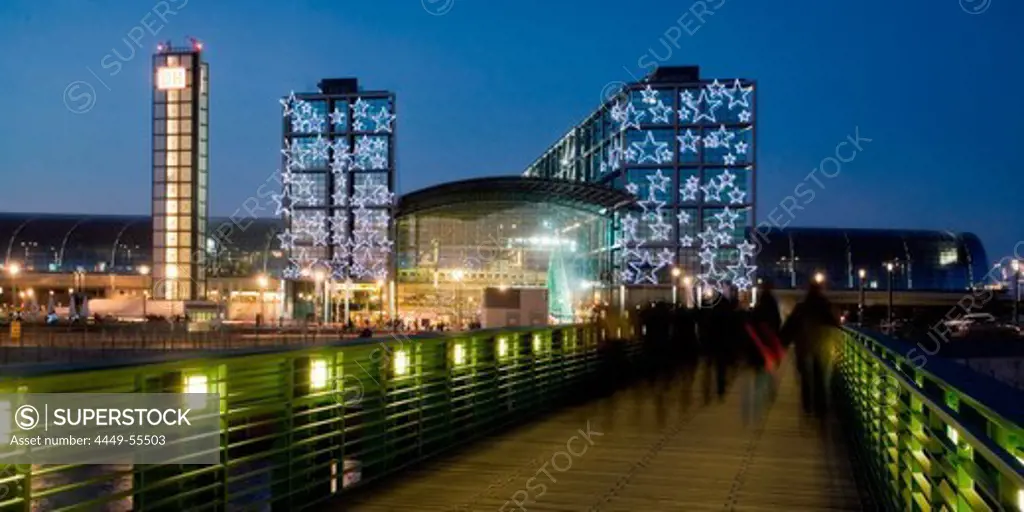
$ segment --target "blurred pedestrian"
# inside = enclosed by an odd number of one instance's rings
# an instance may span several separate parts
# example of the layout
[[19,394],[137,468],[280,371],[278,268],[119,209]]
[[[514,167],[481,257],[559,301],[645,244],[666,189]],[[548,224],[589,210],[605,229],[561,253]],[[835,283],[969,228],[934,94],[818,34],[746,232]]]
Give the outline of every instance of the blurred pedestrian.
[[835,335],[840,323],[833,312],[832,305],[825,296],[823,288],[814,282],[809,288],[804,300],[794,308],[782,329],[782,338],[794,343],[801,386],[801,401],[805,412],[823,415],[827,411],[831,379]]

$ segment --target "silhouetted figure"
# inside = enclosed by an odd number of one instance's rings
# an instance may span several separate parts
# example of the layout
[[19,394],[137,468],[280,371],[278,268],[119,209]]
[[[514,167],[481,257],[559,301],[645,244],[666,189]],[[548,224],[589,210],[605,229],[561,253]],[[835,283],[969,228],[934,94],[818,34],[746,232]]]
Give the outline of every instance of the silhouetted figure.
[[[724,400],[727,384],[729,370],[737,356],[737,328],[739,324],[737,314],[737,301],[717,291],[715,295],[707,300],[712,304],[710,308],[702,312],[704,318],[701,323],[700,334],[700,341],[708,361],[708,371],[713,370],[715,383],[714,388],[720,400]],[[709,399],[709,382],[705,382],[705,400]]]
[[762,327],[766,327],[777,335],[781,328],[782,322],[778,303],[772,291],[773,287],[770,283],[766,282],[759,286],[759,292],[757,298],[757,303],[752,312],[755,323]]
[[833,347],[831,341],[834,329],[839,327],[840,323],[833,313],[832,306],[819,285],[812,284],[804,300],[794,308],[783,328],[782,338],[791,341],[795,346],[801,385],[801,398],[804,411],[822,415],[826,412],[830,387],[832,356]]

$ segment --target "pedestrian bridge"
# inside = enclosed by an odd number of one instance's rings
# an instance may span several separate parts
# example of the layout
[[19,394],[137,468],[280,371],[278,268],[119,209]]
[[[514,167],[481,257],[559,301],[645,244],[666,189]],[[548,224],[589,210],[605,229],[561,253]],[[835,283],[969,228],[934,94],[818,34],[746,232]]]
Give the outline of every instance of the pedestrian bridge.
[[723,397],[710,393],[710,368],[692,364],[669,378],[645,379],[643,342],[614,342],[602,326],[582,325],[549,328],[482,331],[439,336],[355,341],[291,350],[221,352],[208,358],[100,363],[74,366],[9,368],[0,378],[0,393],[126,392],[214,392],[220,394],[221,438],[218,465],[6,466],[0,477],[0,510],[588,510],[1024,510],[1024,404],[1019,393],[937,357],[923,362],[906,360],[900,341],[856,330],[843,330],[836,352],[835,394],[829,416],[813,418],[802,412],[792,356],[779,368],[775,396],[760,395],[753,376],[737,372]]

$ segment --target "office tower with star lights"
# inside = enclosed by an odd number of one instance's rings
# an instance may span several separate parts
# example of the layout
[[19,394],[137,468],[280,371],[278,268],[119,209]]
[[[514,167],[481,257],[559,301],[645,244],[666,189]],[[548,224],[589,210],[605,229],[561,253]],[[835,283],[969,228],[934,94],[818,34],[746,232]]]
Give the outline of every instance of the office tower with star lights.
[[615,212],[614,243],[610,248],[615,274],[610,281],[627,287],[673,285],[673,279],[686,277],[705,289],[750,288],[755,278],[754,247],[746,238],[746,231],[755,224],[756,160],[755,141],[756,105],[755,82],[744,79],[702,79],[697,66],[658,68],[642,80],[626,85],[527,168],[524,175],[598,183],[629,192],[637,201]]
[[208,191],[209,68],[203,57],[203,44],[192,39],[188,45],[176,47],[169,43],[162,43],[153,57],[152,206],[153,238],[153,298],[168,300],[205,300],[207,254],[205,245],[209,204]]
[[394,288],[394,235],[395,139],[396,97],[392,92],[362,90],[356,78],[322,79],[315,93],[292,93],[281,101],[284,115],[281,181],[283,185],[281,195],[274,195],[278,214],[284,218],[285,229],[278,237],[289,261],[283,276],[290,280],[328,280],[337,283],[368,283]]

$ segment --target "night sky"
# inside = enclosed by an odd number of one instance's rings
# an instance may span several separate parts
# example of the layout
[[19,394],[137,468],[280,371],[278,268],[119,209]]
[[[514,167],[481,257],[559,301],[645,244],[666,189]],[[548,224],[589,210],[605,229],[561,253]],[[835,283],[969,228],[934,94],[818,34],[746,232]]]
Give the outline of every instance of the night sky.
[[[210,0],[4,0],[0,5],[0,70],[5,131],[0,143],[0,211],[148,214],[150,189],[150,57],[159,41],[195,36],[203,40],[211,67],[211,214],[230,215],[280,166],[281,114],[278,99],[290,90],[313,91],[319,78],[357,76],[365,88],[394,90],[398,96],[399,192],[405,192],[445,181],[487,175],[518,173],[599,104],[605,84],[640,78],[651,63],[701,65],[704,77],[744,77],[758,80],[758,218],[805,226],[922,228],[977,232],[993,260],[1010,252],[1023,235],[1022,179],[1024,3],[1017,0],[707,0],[703,22],[691,13],[691,0],[508,0],[244,1]],[[859,130],[862,150],[832,178],[823,178],[814,200],[789,215],[772,211],[840,143]],[[66,103],[65,90],[74,81],[87,81],[95,90],[95,103],[84,114],[70,111],[87,104],[80,87]],[[163,22],[153,11],[172,12]]]

